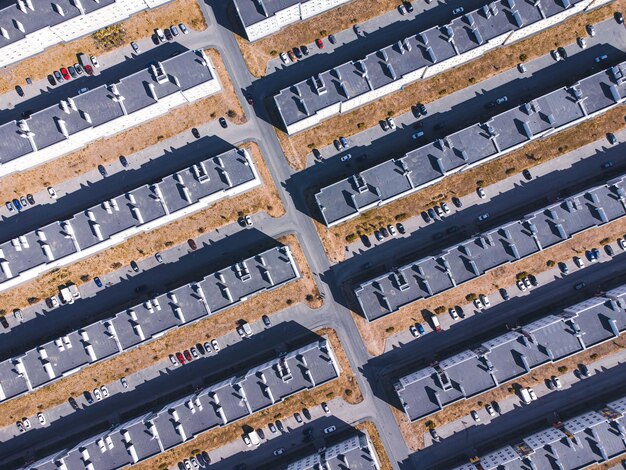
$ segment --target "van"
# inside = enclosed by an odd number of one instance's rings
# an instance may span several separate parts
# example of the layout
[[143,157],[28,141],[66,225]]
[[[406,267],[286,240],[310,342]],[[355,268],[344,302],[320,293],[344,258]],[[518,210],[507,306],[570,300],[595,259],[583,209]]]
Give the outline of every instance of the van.
[[431,322],[433,326],[434,331],[439,332],[441,332],[442,329],[441,328],[440,323],[437,316],[436,315],[432,315],[431,318]]
[[532,400],[528,390],[527,388],[520,388],[520,397],[523,403],[526,404],[530,404]]
[[253,335],[250,325],[246,322],[243,322],[237,329],[238,334],[242,337],[249,337]]
[[68,288],[64,287],[60,289],[59,296],[60,300],[62,304],[73,304],[74,302],[74,298],[72,294]]
[[82,53],[79,53],[78,56],[78,60],[80,65],[84,68],[86,68],[88,65],[91,69],[91,62],[89,58],[86,54]]

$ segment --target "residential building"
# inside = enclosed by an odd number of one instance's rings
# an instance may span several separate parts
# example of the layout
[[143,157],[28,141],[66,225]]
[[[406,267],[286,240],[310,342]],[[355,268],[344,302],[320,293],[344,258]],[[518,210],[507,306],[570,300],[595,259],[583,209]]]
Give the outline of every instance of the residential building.
[[379,470],[381,467],[375,450],[369,438],[368,434],[360,432],[335,444],[323,447],[317,451],[287,465],[284,470],[342,470],[346,469],[355,470]]

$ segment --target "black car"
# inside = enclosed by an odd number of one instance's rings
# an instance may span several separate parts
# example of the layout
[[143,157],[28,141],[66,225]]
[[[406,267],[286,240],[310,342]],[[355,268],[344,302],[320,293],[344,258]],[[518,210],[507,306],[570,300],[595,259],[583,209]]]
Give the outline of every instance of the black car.
[[9,324],[5,317],[6,316],[0,316],[0,323],[5,329],[9,328]]
[[457,197],[452,197],[452,203],[453,203],[455,207],[460,208],[463,206],[462,201]]
[[308,409],[307,408],[303,408],[302,411],[302,413],[307,420],[311,420],[311,415]]
[[262,318],[262,320],[265,326],[269,328],[270,326],[271,328],[271,321],[269,317],[267,315],[263,315]]
[[509,300],[510,298],[510,297],[506,289],[502,288],[499,289],[500,294],[505,301]]
[[331,35],[328,36],[328,39],[331,44],[336,44],[336,40],[335,36],[331,34]]
[[72,397],[71,396],[68,400],[69,404],[71,405],[74,410],[78,410],[79,408],[78,404],[74,398]]
[[534,275],[530,274],[529,273],[528,278],[532,286],[537,287],[538,285],[538,281],[536,277]]
[[130,266],[133,271],[135,272],[139,272],[139,268],[136,262],[134,260],[130,262]]
[[614,17],[617,23],[619,24],[623,24],[624,22],[623,16],[621,12],[616,12],[614,15]]
[[381,234],[377,229],[375,232],[374,230],[374,235],[378,242],[383,240],[383,236]]
[[227,128],[228,126],[226,119],[224,117],[220,117],[219,120],[218,120],[222,128]]
[[531,180],[532,178],[532,176],[529,170],[527,169],[526,169],[522,171],[522,173],[523,177],[527,180]]
[[29,194],[26,195],[26,198],[29,203],[29,204],[33,205],[35,204],[35,200],[33,195],[29,193]]
[[192,128],[191,131],[193,136],[197,139],[201,138],[200,137],[200,133],[197,128]]
[[304,56],[308,56],[309,54],[309,50],[307,46],[305,45],[300,46],[300,48],[301,51]]
[[598,248],[592,248],[591,250],[596,260],[599,258],[601,253],[600,252]]
[[129,165],[129,164],[125,156],[121,155],[119,158],[120,162],[124,168],[128,167]]
[[578,365],[578,369],[580,372],[581,376],[585,378],[589,377],[589,371],[586,365],[584,364],[580,364]]
[[303,54],[299,47],[293,47],[292,50],[294,54],[297,58],[297,59],[301,59],[303,58]]
[[276,426],[281,433],[284,433],[285,431],[284,427],[281,421],[280,420],[276,420],[275,425],[276,423]]
[[342,146],[341,142],[339,140],[335,139],[333,142],[334,145],[337,150],[342,150],[343,147]]
[[424,211],[420,213],[422,217],[426,223],[430,223],[431,219],[429,215],[426,211]]
[[417,106],[417,108],[420,114],[424,116],[428,116],[428,112],[424,104],[420,103],[418,103]]
[[431,208],[427,210],[429,216],[434,220],[435,220],[437,216],[435,210],[432,208]]
[[568,58],[567,57],[567,53],[566,50],[562,47],[558,47],[557,50],[560,56],[564,59]]
[[405,234],[406,230],[402,223],[399,223],[399,221],[396,225],[397,229],[400,234]]
[[168,41],[172,40],[173,36],[169,28],[165,28],[164,30],[164,34],[166,38]]
[[407,1],[404,1],[403,3],[407,11],[408,12],[410,13],[414,11],[414,7],[412,6],[411,2]]
[[610,245],[606,245],[605,248],[605,253],[606,251],[607,255],[612,256],[614,255],[614,251],[612,247]]
[[17,85],[16,87],[15,85],[15,89],[17,93],[20,97],[23,97],[25,94],[21,86]]
[[51,74],[50,73],[47,77],[47,79],[51,86],[55,86],[56,85],[56,81],[53,75]]
[[611,145],[615,145],[617,142],[617,140],[614,134],[612,133],[607,133],[607,138],[609,142]]
[[385,238],[387,238],[389,235],[389,233],[385,227],[381,227],[380,230],[381,235]]
[[73,66],[68,66],[67,69],[72,78],[76,78],[78,75],[78,74]]
[[201,343],[197,343],[196,346],[196,348],[200,354],[205,355],[206,353],[206,351]]
[[106,169],[103,165],[98,165],[98,170],[103,177],[107,177],[108,175],[108,173]]
[[86,400],[89,405],[93,404],[93,402],[94,402],[90,392],[89,391],[85,391],[83,394]]

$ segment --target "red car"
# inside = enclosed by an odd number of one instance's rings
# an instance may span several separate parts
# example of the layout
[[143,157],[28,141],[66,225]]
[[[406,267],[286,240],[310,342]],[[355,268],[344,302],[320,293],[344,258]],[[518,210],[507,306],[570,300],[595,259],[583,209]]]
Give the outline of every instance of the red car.
[[86,65],[83,67],[86,73],[90,75],[93,75],[93,69],[91,65]]
[[179,361],[181,365],[185,364],[185,360],[182,354],[183,353],[177,352],[176,355],[177,360]]
[[184,356],[187,361],[190,362],[193,360],[191,353],[190,354],[189,350],[185,350],[184,352]]
[[297,59],[293,52],[291,50],[287,52],[289,59],[293,62],[297,62]]
[[63,77],[66,81],[71,79],[70,74],[69,76],[68,70],[64,67],[65,68],[61,68],[60,71]]
[[318,38],[315,41],[315,43],[319,49],[323,49],[324,47],[324,45],[322,39]]
[[188,244],[192,250],[196,250],[197,249],[197,245],[195,241],[193,239],[189,239],[188,242]]

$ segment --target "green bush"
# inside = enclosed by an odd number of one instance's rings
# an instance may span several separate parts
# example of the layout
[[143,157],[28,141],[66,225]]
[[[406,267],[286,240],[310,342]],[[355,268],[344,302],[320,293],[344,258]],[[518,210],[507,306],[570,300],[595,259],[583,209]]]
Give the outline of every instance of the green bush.
[[516,172],[516,168],[514,167],[510,167],[505,170],[505,174],[508,175],[514,174]]
[[561,366],[559,366],[557,370],[558,370],[558,372],[562,374],[566,372],[567,372],[568,369],[567,366],[563,365]]
[[466,300],[466,301],[470,302],[474,301],[477,297],[478,296],[474,293],[469,293],[471,294],[467,294],[465,298]]
[[444,313],[446,310],[447,309],[443,306],[439,306],[434,309],[434,312],[439,315],[440,314]]
[[391,333],[395,331],[395,327],[391,326],[385,329],[386,333]]
[[351,243],[355,241],[357,239],[357,235],[354,233],[349,233],[345,238],[346,242]]
[[523,62],[527,60],[528,58],[527,54],[523,53],[521,55],[520,53],[519,60]]
[[403,212],[403,213],[396,214],[394,218],[397,221],[402,221],[407,219],[408,218],[408,214]]
[[550,267],[550,268],[555,266],[555,264],[556,264],[554,260],[548,260],[546,263],[547,266]]
[[359,129],[363,129],[365,127],[365,123],[364,122],[361,122],[357,123],[357,128]]

